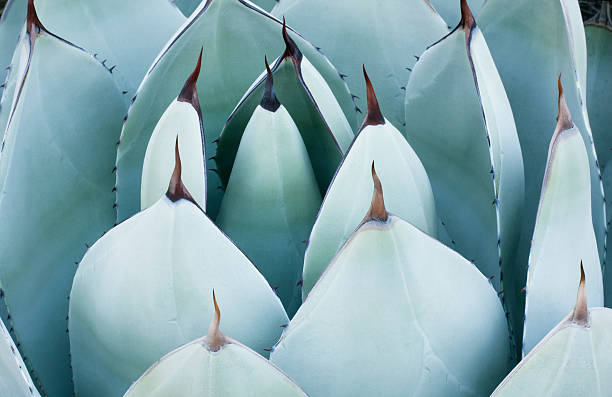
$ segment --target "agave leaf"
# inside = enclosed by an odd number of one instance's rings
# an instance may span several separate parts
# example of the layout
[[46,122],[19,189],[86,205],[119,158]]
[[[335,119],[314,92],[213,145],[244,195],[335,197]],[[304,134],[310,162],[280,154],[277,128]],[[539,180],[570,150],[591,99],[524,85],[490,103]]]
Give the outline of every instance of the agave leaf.
[[[593,131],[593,137],[597,151],[599,163],[602,172],[605,194],[608,198],[612,196],[612,166],[610,165],[612,141],[612,113],[610,109],[610,97],[612,90],[612,7],[609,2],[605,1],[601,5],[601,11],[585,24],[585,31],[588,49],[588,76],[587,95],[588,111]],[[606,307],[612,307],[612,275],[610,266],[605,266],[604,280],[606,303]],[[607,225],[612,221],[612,209],[609,199],[606,199],[606,205]]]
[[612,371],[612,363],[610,359],[612,342],[612,310],[600,307],[587,309],[587,295],[583,270],[580,285],[574,310],[551,331],[512,371],[494,392],[492,396],[551,395],[562,397],[579,396],[607,396],[612,388],[612,379],[608,376]]
[[[188,18],[203,0],[170,0],[170,2],[176,5],[183,14]],[[275,4],[277,4],[278,0],[253,0],[252,3],[262,8],[267,11],[271,10]]]
[[509,354],[508,333],[504,313],[496,294],[485,277],[471,264],[458,254],[402,219],[386,212],[381,183],[372,169],[375,187],[371,206],[362,224],[341,249],[308,296],[271,354],[271,361],[293,378],[311,397],[325,396],[420,395],[483,395],[491,391],[506,372]]
[[217,221],[220,228],[251,258],[268,281],[276,290],[290,317],[295,313],[301,304],[300,283],[304,261],[305,241],[308,237],[321,202],[321,197],[307,150],[299,130],[284,106],[280,104],[274,93],[271,72],[269,68],[261,105],[256,108],[244,131]]
[[370,164],[375,162],[379,173],[389,185],[386,194],[387,203],[394,213],[433,237],[437,235],[437,218],[433,194],[430,183],[424,168],[416,154],[398,130],[382,116],[375,93],[364,68],[368,97],[368,112],[363,126],[341,164],[326,195],[311,233],[305,255],[303,281],[303,298],[307,295],[333,258],[336,253],[359,225],[369,205],[372,192],[370,172]]
[[[466,2],[462,1],[462,20],[456,30],[424,53],[415,67],[407,87],[406,104],[407,138],[421,159],[430,178],[440,219],[451,239],[447,244],[473,262],[492,283],[504,301],[505,283],[509,282],[509,290],[516,288],[517,270],[513,260],[520,233],[523,198],[523,162],[512,112],[502,84],[482,33],[476,25]],[[509,307],[513,308],[514,298],[510,296]]]
[[152,61],[164,45],[185,20],[184,16],[166,0],[47,0],[35,0],[40,17],[48,28],[56,34],[95,54],[97,58],[116,75],[121,76],[120,80],[126,91],[126,99],[133,95]]
[[114,228],[97,241],[85,255],[76,273],[70,297],[70,313],[69,317],[71,352],[76,394],[80,396],[105,396],[120,395],[151,365],[164,354],[198,337],[205,328],[203,315],[212,316],[213,308],[206,298],[213,287],[227,304],[241,309],[228,314],[224,329],[261,354],[278,339],[282,325],[289,321],[279,300],[262,276],[247,258],[214,224],[197,205],[181,180],[181,167],[178,139],[175,146],[176,163],[168,191],[157,203]]
[[0,375],[0,390],[3,396],[18,397],[41,397],[32,381],[20,354],[2,320],[0,320]]
[[[27,8],[27,0],[8,0],[6,3],[0,19],[0,70],[4,70],[10,63],[19,38],[19,34],[24,25]],[[0,96],[4,90],[4,85],[0,89]],[[1,76],[6,72],[2,72]]]
[[[401,129],[404,122],[404,110],[403,101],[405,94],[404,87],[416,58],[431,44],[447,33],[446,25],[426,0],[388,0],[383,2],[344,0],[302,0],[288,3],[286,10],[282,3],[273,15],[286,17],[288,22],[298,31],[322,49],[339,71],[348,76],[346,80],[351,91],[359,96],[354,99],[359,109],[365,109],[366,104],[360,77],[362,63],[367,66],[374,84],[378,87],[378,96],[383,110],[392,124]],[[381,46],[381,39],[385,44]]]
[[161,397],[175,395],[186,397],[207,397],[224,396],[228,397],[257,396],[265,397],[274,396],[306,396],[302,390],[267,360],[249,348],[223,334],[220,330],[220,311],[213,291],[215,313],[206,336],[195,340],[169,353],[147,370],[138,381],[134,383],[124,397]]
[[113,225],[115,214],[113,207],[113,161],[124,105],[111,74],[87,53],[47,31],[37,18],[32,0],[29,4],[26,40],[20,42],[23,65],[17,65],[14,69],[27,71],[17,83],[0,160],[2,189],[0,197],[0,276],[15,338],[41,392],[48,396],[68,396],[72,394],[67,327],[68,297],[77,262],[83,255],[87,243],[92,242]]
[[[123,220],[138,211],[140,200],[140,186],[142,167],[146,146],[157,121],[180,89],[191,69],[193,60],[203,46],[204,54],[202,72],[198,85],[206,128],[206,147],[212,148],[233,108],[261,71],[261,60],[265,54],[281,53],[283,46],[280,22],[246,0],[208,0],[203,2],[161,52],[144,79],[123,130],[117,158],[117,183],[118,219]],[[346,86],[328,60],[318,53],[315,48],[298,35],[290,31],[289,33],[302,52],[320,73],[332,90],[349,121],[354,108]],[[207,166],[207,213],[214,219],[217,214],[223,192],[219,187],[221,183],[215,171],[214,157],[209,155]]]
[[[579,40],[581,25],[569,22],[580,18],[575,0],[544,0],[540,1],[518,0],[510,2],[502,0],[489,0],[479,14],[479,21],[502,79],[510,101],[515,119],[524,160],[525,172],[525,211],[520,243],[517,252],[516,269],[523,268],[528,260],[530,242],[533,232],[544,173],[550,136],[547,131],[554,130],[557,98],[555,83],[557,76],[561,74],[565,89],[566,100],[576,126],[581,133],[587,147],[591,176],[591,194],[594,230],[597,238],[600,260],[604,266],[603,250],[606,232],[602,188],[585,105],[585,97],[581,90],[587,85],[582,75],[586,72],[579,67],[583,61],[577,57],[583,52],[578,48],[584,44]],[[511,308],[513,323],[520,324],[524,311],[524,295],[520,291],[525,282],[526,271],[519,273],[521,279],[505,290],[506,298],[515,295],[519,306],[516,310]],[[521,340],[520,327],[516,327],[517,340]]]
[[550,144],[547,164],[542,186],[542,191],[529,258],[529,268],[527,277],[525,318],[523,338],[523,354],[527,354],[566,314],[574,306],[573,286],[578,278],[578,270],[575,264],[582,261],[588,280],[588,298],[593,306],[603,306],[603,298],[602,273],[597,250],[597,244],[591,220],[590,180],[588,155],[580,133],[572,122],[559,79],[559,112],[558,123]]
[[[325,192],[342,158],[354,138],[352,129],[333,93],[321,75],[288,35],[284,26],[283,33],[286,47],[283,55],[274,62],[271,70],[274,76],[274,90],[280,101],[289,113],[300,131],[321,190]],[[230,116],[219,138],[216,157],[217,170],[223,184],[226,187],[245,128],[262,97],[266,80],[265,71],[252,85]]]
[[[428,0],[439,14],[449,26],[455,26],[461,19],[460,0]],[[477,15],[480,10],[485,4],[487,0],[468,0],[467,3],[474,14]]]
[[206,169],[204,139],[204,134],[201,110],[196,85],[201,66],[202,53],[201,53],[194,71],[187,80],[180,94],[168,107],[161,117],[152,134],[145,155],[142,174],[141,191],[141,209],[145,209],[154,204],[165,194],[167,183],[171,176],[174,163],[174,151],[170,149],[173,141],[178,135],[183,166],[183,180],[189,191],[194,193],[196,203],[202,208],[206,209]]

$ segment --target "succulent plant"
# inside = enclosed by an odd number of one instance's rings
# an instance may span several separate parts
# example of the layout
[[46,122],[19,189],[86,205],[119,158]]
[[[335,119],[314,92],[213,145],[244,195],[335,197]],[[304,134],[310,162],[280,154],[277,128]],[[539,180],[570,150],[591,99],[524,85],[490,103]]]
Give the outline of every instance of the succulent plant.
[[527,354],[566,314],[574,304],[572,285],[578,277],[578,270],[575,264],[582,262],[589,281],[587,289],[589,300],[594,306],[603,306],[603,295],[602,274],[591,217],[589,158],[580,132],[572,121],[559,78],[559,112],[557,125],[550,144],[548,158],[541,191],[541,195],[530,253],[527,279],[525,317],[523,340],[523,354]]
[[0,320],[0,390],[3,396],[18,397],[41,397],[33,383],[26,367],[22,359],[20,354],[2,320]]
[[361,129],[339,167],[326,195],[309,238],[304,261],[303,294],[304,299],[338,251],[359,225],[370,204],[372,193],[370,170],[370,163],[376,162],[379,174],[388,182],[386,196],[387,202],[397,215],[406,220],[433,237],[437,236],[438,220],[436,214],[434,199],[430,183],[424,168],[416,154],[401,134],[382,114],[372,85],[364,68],[364,73],[367,89],[368,110]]
[[72,392],[67,325],[68,297],[76,266],[87,246],[112,226],[116,215],[113,206],[113,166],[117,140],[125,107],[111,74],[88,53],[48,31],[37,17],[33,0],[29,0],[26,26],[11,66],[12,89],[4,92],[7,116],[0,160],[0,182],[2,189],[0,200],[0,277],[15,339],[41,393],[50,396],[69,396]]
[[213,397],[217,396],[234,397],[250,396],[257,397],[281,396],[286,397],[299,396],[306,397],[305,393],[294,383],[267,360],[241,343],[226,336],[220,330],[220,311],[213,291],[215,313],[206,336],[197,339],[167,354],[146,371],[140,379],[132,385],[124,397],[148,397],[178,395],[185,397]]
[[[521,269],[514,265],[514,255],[520,234],[522,212],[524,171],[520,147],[511,108],[484,37],[477,25],[466,1],[461,0],[462,18],[455,30],[425,51],[415,66],[407,86],[406,105],[406,133],[408,141],[418,154],[430,178],[441,223],[441,240],[473,262],[492,283],[506,304],[504,292],[515,287]],[[506,310],[516,306],[511,294]]]
[[202,209],[206,210],[206,160],[205,139],[201,109],[196,84],[201,68],[202,53],[201,51],[196,66],[177,97],[173,100],[161,117],[154,129],[146,149],[143,165],[141,187],[141,211],[154,204],[165,194],[174,166],[175,159],[172,142],[179,137],[183,168],[182,178],[188,190],[193,193],[194,199]]
[[166,195],[155,204],[114,228],[94,244],[84,257],[76,273],[70,297],[70,311],[69,320],[72,364],[77,396],[120,396],[149,366],[166,353],[198,337],[204,326],[202,316],[214,313],[206,297],[214,287],[224,302],[239,309],[232,312],[224,323],[224,329],[261,354],[276,341],[288,319],[280,301],[255,267],[213,223],[199,207],[181,180],[181,166],[178,140],[175,146],[176,163]]
[[[322,76],[326,74],[331,74],[335,72],[330,63],[321,63],[319,71],[300,50],[294,40],[291,39],[283,22],[283,37],[285,44],[285,51],[273,64],[271,71],[275,78],[274,90],[280,101],[294,120],[302,136],[322,194],[326,191],[342,158],[354,138],[353,128],[349,120],[355,118],[343,113],[342,108],[330,87]],[[215,159],[218,174],[224,187],[227,186],[229,178],[245,128],[253,113],[260,103],[264,91],[267,73],[264,72],[251,86],[231,114],[219,137]]]
[[581,265],[580,272],[580,281],[575,306],[571,313],[543,338],[533,350],[519,363],[494,392],[492,396],[542,395],[567,396],[607,396],[612,388],[612,378],[606,376],[612,372],[612,364],[610,360],[612,341],[612,309],[600,307],[588,309],[587,288],[584,271]]
[[[206,132],[206,146],[212,154],[207,160],[207,213],[215,220],[222,197],[221,183],[216,173],[213,155],[216,141],[228,116],[250,85],[261,72],[261,61],[265,54],[280,53],[283,47],[280,22],[246,0],[205,0],[176,33],[152,64],[141,84],[124,126],[117,155],[117,191],[118,221],[124,220],[138,211],[140,203],[140,185],[143,160],[147,144],[155,125],[184,82],[184,78],[191,72],[193,60],[204,46],[202,70],[198,86]],[[346,113],[353,107],[348,90],[336,71],[329,65],[329,61],[304,39],[290,30],[290,35],[302,52],[322,75]]]
[[[387,0],[382,2],[347,0],[282,0],[273,11],[273,15],[286,18],[289,24],[306,37],[314,44],[321,47],[324,52],[343,75],[354,97],[358,109],[366,109],[366,104],[360,77],[362,64],[367,65],[371,77],[378,90],[378,97],[390,123],[403,130],[404,116],[403,100],[405,95],[405,86],[412,67],[425,48],[447,33],[446,24],[433,9],[427,0]],[[386,45],[380,44],[383,39]]]
[[256,108],[244,130],[217,220],[219,226],[252,260],[279,296],[289,316],[293,316],[301,304],[301,280],[306,240],[314,222],[322,198],[304,140],[288,111],[278,100],[274,91],[273,76],[266,59],[267,76],[261,104]]
[[374,190],[371,206],[360,226],[337,254],[294,317],[271,354],[271,360],[299,384],[310,397],[327,396],[365,396],[378,395],[393,396],[409,394],[430,395],[484,395],[492,390],[506,372],[510,352],[509,337],[503,310],[495,292],[487,280],[469,261],[404,220],[388,213],[385,207],[381,182],[372,167]]

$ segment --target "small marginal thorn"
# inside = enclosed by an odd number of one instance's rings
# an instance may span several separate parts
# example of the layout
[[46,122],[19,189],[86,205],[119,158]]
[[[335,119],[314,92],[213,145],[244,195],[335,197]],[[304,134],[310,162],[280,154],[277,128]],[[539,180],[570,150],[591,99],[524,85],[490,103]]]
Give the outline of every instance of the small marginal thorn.
[[209,158],[207,159],[210,160],[215,160],[216,162],[216,155],[212,156]]
[[526,291],[526,286],[522,288],[521,291],[523,293],[527,292]]
[[288,324],[284,324],[280,325],[281,328],[285,328],[288,327]]
[[318,51],[322,50],[321,49],[321,47],[315,46],[315,49]]
[[6,83],[4,83],[0,85],[0,88],[5,88],[6,87]]
[[352,94],[351,95],[352,99],[360,99],[360,97],[356,95]]
[[90,248],[90,247],[88,243],[84,243],[86,248]]
[[103,64],[106,68],[106,63],[107,59],[104,59],[102,62],[102,66]]
[[492,280],[496,277],[493,275],[491,276],[487,279]]
[[116,65],[112,66],[109,70],[110,73],[113,73],[113,71],[116,67]]
[[414,55],[414,57],[418,62],[420,58],[420,57],[416,55]]
[[264,348],[263,350],[267,352],[269,352],[273,351],[273,348],[267,347],[269,348]]
[[308,240],[302,240],[301,242],[304,244],[308,243]]
[[280,286],[274,286],[271,288],[275,291],[277,291],[279,287]]
[[362,112],[360,108],[356,106],[355,109],[355,111],[361,114],[362,114]]
[[212,141],[212,142],[216,144],[219,142],[219,138],[216,139]]
[[113,208],[117,208],[117,203],[114,203],[113,206]]
[[115,166],[112,171],[112,173],[115,173],[117,170],[117,166]]
[[224,186],[217,186],[217,190],[226,190],[222,187]]
[[348,76],[342,73],[339,74],[340,78],[344,80],[344,78],[348,77]]
[[451,240],[451,243],[454,244],[455,244],[455,240]]
[[117,186],[113,187],[112,192],[116,192],[117,191],[117,187],[115,187]]
[[497,293],[498,297],[504,294],[504,292],[505,291],[501,290]]
[[505,312],[505,315],[508,320],[510,313],[509,312]]
[[297,286],[302,286],[303,284],[303,280],[299,280],[296,285]]
[[412,72],[412,68],[406,67],[405,69],[411,72]]
[[122,93],[123,95],[124,93],[124,95],[128,93],[128,91],[127,90],[123,90]]

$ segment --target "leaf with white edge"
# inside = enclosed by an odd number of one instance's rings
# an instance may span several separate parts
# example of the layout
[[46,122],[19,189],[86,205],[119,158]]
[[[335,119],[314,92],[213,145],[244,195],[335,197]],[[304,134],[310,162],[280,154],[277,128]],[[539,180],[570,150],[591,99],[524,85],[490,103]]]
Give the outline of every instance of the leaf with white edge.
[[171,396],[194,397],[241,397],[245,396],[258,397],[306,397],[305,393],[290,379],[263,357],[239,342],[227,337],[219,330],[220,322],[220,311],[213,291],[214,306],[216,310],[207,335],[191,342],[171,352],[159,360],[142,375],[139,380],[132,385],[123,397],[162,397]]
[[[603,267],[606,229],[604,198],[586,108],[586,99],[582,91],[587,85],[583,78],[584,70],[580,71],[578,66],[583,62],[576,56],[582,53],[583,40],[578,40],[582,26],[571,21],[581,20],[577,0],[488,0],[480,12],[478,20],[502,79],[513,111],[523,155],[525,174],[525,207],[520,241],[517,253],[516,268],[525,269],[530,248],[546,163],[547,151],[550,141],[550,131],[554,130],[557,102],[556,79],[561,74],[565,89],[566,100],[576,126],[581,133],[588,152],[591,180],[591,194],[594,230],[597,238],[600,260]],[[521,278],[512,284],[512,288],[505,288],[506,299],[515,296],[520,306],[515,309],[510,308],[514,324],[522,324],[525,296],[521,291],[526,281],[526,270],[518,274]],[[517,332],[521,333],[521,327],[515,327]],[[522,338],[517,333],[517,341]],[[568,29],[573,26],[573,33]]]
[[[168,0],[172,3],[176,5],[183,14],[187,17],[189,17],[203,0]],[[277,4],[278,0],[253,0],[252,3],[260,7],[266,11],[270,11]]]
[[612,309],[599,307],[588,309],[587,302],[591,303],[587,298],[586,283],[582,272],[574,310],[551,331],[513,370],[491,395],[496,397],[513,396],[541,396],[545,395],[563,397],[586,396],[601,397],[609,395],[612,388],[612,379],[609,375],[612,371],[612,362],[609,358],[612,354]]
[[[283,25],[283,36],[286,46],[283,55],[274,62],[271,68],[274,79],[274,90],[280,101],[289,113],[300,131],[316,176],[321,192],[326,191],[341,160],[354,138],[352,129],[332,91],[318,71],[288,35],[285,25]],[[266,75],[265,71],[248,90],[230,116],[219,138],[215,161],[218,173],[224,186],[227,186],[228,181],[245,128],[261,99],[265,89]],[[329,69],[329,64],[323,66]]]
[[270,360],[296,381],[310,397],[345,396],[359,396],[439,395],[468,396],[488,394],[506,373],[510,352],[509,337],[503,309],[489,281],[466,259],[402,219],[386,212],[381,183],[373,169],[374,191],[371,206],[362,224],[341,249],[298,311],[272,352]]
[[[123,129],[117,157],[117,190],[118,220],[123,220],[137,212],[140,205],[140,185],[143,161],[147,144],[155,125],[184,82],[184,78],[191,72],[193,60],[203,46],[204,54],[201,77],[197,80],[206,132],[206,147],[210,148],[207,160],[207,215],[216,218],[223,193],[220,180],[215,170],[214,155],[215,142],[219,136],[228,117],[240,99],[261,72],[261,61],[266,54],[281,53],[283,48],[282,23],[246,0],[205,0],[161,52],[142,82]],[[289,29],[289,34],[304,55],[320,73],[336,98],[349,122],[354,118],[354,107],[347,87],[329,61],[304,39]]]
[[523,337],[523,355],[527,354],[545,335],[559,323],[575,303],[572,291],[578,274],[576,263],[583,263],[588,282],[587,288],[589,301],[594,306],[603,306],[604,300],[601,269],[591,215],[589,160],[583,140],[577,128],[573,123],[566,104],[559,77],[559,110],[558,123],[550,144],[546,169],[529,258],[526,292],[525,319]]
[[174,33],[185,21],[185,17],[166,0],[36,0],[36,6],[41,19],[49,30],[92,53],[118,78],[124,88],[126,101],[133,95],[155,57]]
[[69,354],[69,340],[67,332],[68,297],[77,262],[86,250],[86,246],[112,227],[115,217],[113,188],[114,184],[113,167],[117,141],[125,108],[120,93],[110,73],[87,53],[47,31],[40,22],[30,0],[26,33],[21,44],[19,63],[14,69],[22,72],[15,86],[13,103],[4,135],[3,149],[0,155],[0,278],[10,316],[10,325],[39,391],[50,397],[64,397],[73,393]]
[[[462,1],[462,19],[455,31],[427,50],[417,63],[407,85],[406,106],[407,139],[423,163],[431,181],[440,220],[451,240],[445,243],[472,261],[491,282],[504,301],[504,292],[520,287],[514,283],[520,272],[515,265],[514,254],[519,241],[524,195],[524,175],[521,151],[511,109],[502,84],[482,33],[477,26],[466,2]],[[512,309],[516,299],[510,296],[507,308]]]
[[41,397],[33,383],[21,356],[2,320],[0,320],[0,389],[2,396],[11,397]]
[[347,75],[346,80],[352,93],[356,95],[355,102],[359,109],[365,109],[366,105],[364,92],[360,77],[362,64],[366,65],[373,82],[378,87],[377,91],[381,106],[390,122],[398,128],[403,129],[405,86],[414,63],[425,49],[448,32],[445,23],[426,0],[386,0],[382,2],[367,0],[301,0],[293,2],[289,1],[285,10],[283,1],[274,11],[274,15],[278,17],[284,16],[290,25],[316,45],[320,47],[342,74]]
[[301,304],[301,281],[306,243],[321,202],[321,196],[304,141],[296,125],[285,107],[279,102],[274,93],[272,72],[268,69],[266,85],[261,103],[255,110],[244,131],[232,171],[217,219],[217,224],[252,260],[275,290],[291,318]]
[[164,195],[171,176],[175,158],[172,144],[177,136],[181,154],[182,152],[183,180],[189,192],[194,192],[195,200],[202,209],[206,210],[206,168],[203,125],[199,99],[197,93],[196,82],[200,73],[202,54],[201,52],[195,69],[186,82],[179,96],[169,105],[156,126],[147,145],[143,166],[141,188],[141,211],[154,204]]
[[107,396],[120,395],[150,366],[167,352],[197,338],[205,327],[204,315],[212,316],[214,310],[208,298],[212,288],[230,306],[241,309],[230,312],[224,322],[224,330],[261,354],[277,340],[288,319],[280,301],[263,277],[244,254],[214,224],[197,205],[181,180],[181,164],[176,141],[175,148],[176,163],[167,193],[157,203],[115,227],[95,243],[84,257],[76,273],[70,297],[69,322],[72,364],[77,396]]
[[[18,42],[19,35],[24,25],[27,8],[27,0],[10,0],[5,4],[0,21],[0,72],[0,82],[4,83],[5,68],[10,64],[15,49]],[[0,86],[0,96],[4,90],[4,86]]]
[[424,168],[416,154],[399,131],[383,118],[372,86],[364,68],[364,74],[367,86],[368,110],[363,126],[341,164],[325,197],[310,236],[305,256],[303,278],[303,298],[307,295],[333,258],[338,250],[347,240],[359,225],[370,203],[372,192],[370,168],[374,162],[379,174],[387,182],[386,199],[389,208],[397,215],[433,237],[437,236],[437,218],[434,199],[430,183]]
[[[461,19],[460,0],[428,0],[435,9],[449,26],[455,26]],[[468,0],[468,4],[473,13],[477,15],[480,10],[485,4],[487,0]]]
[[[594,141],[603,178],[604,189],[606,197],[612,197],[612,147],[612,113],[610,105],[610,100],[612,93],[612,3],[603,0],[599,12],[585,24],[585,31],[588,50],[588,73],[587,100],[589,117],[592,127]],[[606,307],[612,307],[612,266],[604,266],[604,292]],[[612,200],[606,199],[606,205],[607,225],[612,221]],[[609,257],[610,251],[605,254]]]

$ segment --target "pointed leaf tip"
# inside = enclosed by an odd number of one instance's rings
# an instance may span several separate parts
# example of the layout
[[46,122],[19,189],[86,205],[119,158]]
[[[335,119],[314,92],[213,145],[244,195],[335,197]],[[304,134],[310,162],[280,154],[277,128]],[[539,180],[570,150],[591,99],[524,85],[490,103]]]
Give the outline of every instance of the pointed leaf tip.
[[588,311],[586,291],[585,275],[582,262],[581,260],[580,266],[580,270],[581,274],[580,279],[577,295],[576,304],[573,312],[572,321],[573,322],[579,325],[588,326]]
[[174,168],[166,195],[172,202],[177,202],[178,200],[185,199],[191,202],[197,206],[201,210],[201,208],[193,198],[187,189],[183,184],[181,175],[182,173],[182,167],[179,150],[178,134],[176,138],[175,149],[175,168]]
[[371,204],[370,208],[364,219],[362,223],[373,220],[377,221],[386,222],[388,219],[388,213],[385,207],[384,200],[382,185],[380,179],[379,179],[375,169],[374,161],[372,162],[371,171],[374,188]]
[[559,94],[558,101],[558,109],[557,126],[557,130],[560,131],[569,129],[573,127],[573,123],[569,109],[566,102],[562,84],[561,79],[561,73],[558,78],[558,90]]
[[228,338],[219,330],[220,326],[220,310],[217,302],[215,292],[213,288],[213,301],[215,312],[205,339],[208,346],[210,350],[214,352],[219,350],[223,346],[230,342]]
[[460,0],[461,18],[459,25],[463,27],[466,32],[472,30],[476,25],[476,23],[473,15],[466,0]]
[[201,115],[201,111],[200,104],[197,91],[197,81],[200,73],[202,60],[203,48],[202,46],[195,68],[191,74],[187,79],[177,99],[177,100],[181,102],[185,102],[189,103],[195,108],[199,115]]
[[280,103],[277,98],[274,91],[273,82],[273,76],[271,71],[267,60],[267,56],[265,56],[265,62],[267,74],[265,86],[261,103],[260,104],[263,108],[269,111],[274,112],[280,107]]
[[385,120],[381,112],[377,98],[371,82],[365,68],[365,65],[363,65],[363,72],[366,86],[367,104],[367,113],[361,126],[359,131],[370,125],[380,125],[385,124]]
[[47,31],[45,27],[42,24],[38,17],[34,4],[34,0],[28,0],[26,19],[26,29],[27,33],[31,36],[31,40],[32,42],[40,31]]
[[297,45],[289,35],[287,31],[286,22],[283,16],[283,22],[282,33],[283,39],[285,43],[286,48],[282,58],[291,57],[295,63],[300,64],[302,59],[302,54]]

